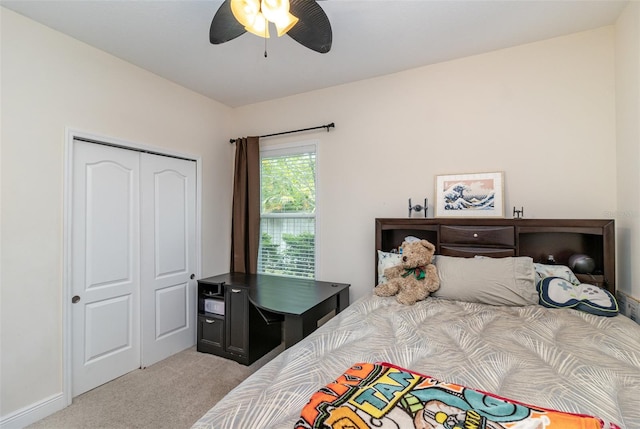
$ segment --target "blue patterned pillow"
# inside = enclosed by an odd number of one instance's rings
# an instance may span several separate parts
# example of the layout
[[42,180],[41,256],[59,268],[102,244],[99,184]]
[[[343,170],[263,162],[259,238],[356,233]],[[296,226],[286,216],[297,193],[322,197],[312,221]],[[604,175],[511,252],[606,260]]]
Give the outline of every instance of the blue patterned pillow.
[[549,277],[557,277],[562,278],[566,280],[575,285],[579,285],[580,282],[570,268],[566,266],[562,265],[550,265],[538,263],[534,263],[534,266],[536,274],[536,284],[543,279]]
[[395,253],[389,252],[385,252],[378,250],[378,284],[382,284],[388,282],[384,274],[385,269],[394,266],[398,265],[402,263],[402,255]]
[[565,278],[555,277],[547,277],[538,282],[536,287],[539,295],[539,303],[545,307],[554,308],[570,307],[582,311],[601,316],[605,316],[609,317],[617,315],[619,310],[617,302],[614,296],[608,291],[597,286],[588,284],[573,284]]

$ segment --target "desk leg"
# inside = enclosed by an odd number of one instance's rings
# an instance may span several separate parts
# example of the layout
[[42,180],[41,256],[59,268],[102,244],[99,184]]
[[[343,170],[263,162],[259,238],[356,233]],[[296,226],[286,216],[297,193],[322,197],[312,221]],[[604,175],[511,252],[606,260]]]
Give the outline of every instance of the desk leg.
[[[341,310],[343,299],[341,292],[340,297],[334,296],[322,302],[300,315],[295,315],[285,314],[284,324],[285,348],[288,348],[303,339],[317,329],[318,321],[330,312],[335,310],[337,314]],[[345,307],[348,305],[348,295],[347,293]]]
[[338,299],[336,309],[336,313],[340,312],[349,306],[349,289],[347,288],[338,293]]
[[301,340],[315,330],[317,323],[318,322],[309,317],[304,315],[292,315],[286,314],[284,321],[284,337],[285,348],[289,348]]

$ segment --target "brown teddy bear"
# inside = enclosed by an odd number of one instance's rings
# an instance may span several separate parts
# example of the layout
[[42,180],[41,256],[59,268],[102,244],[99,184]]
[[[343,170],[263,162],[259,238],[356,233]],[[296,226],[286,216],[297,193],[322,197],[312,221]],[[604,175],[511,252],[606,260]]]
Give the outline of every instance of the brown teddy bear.
[[377,285],[374,289],[374,294],[380,296],[387,297],[395,295],[398,302],[407,305],[412,305],[416,302],[424,299],[432,292],[438,290],[440,283],[435,264],[431,263],[435,250],[435,246],[427,240],[404,241],[400,248],[402,252],[402,264],[387,268],[384,272],[387,282]]

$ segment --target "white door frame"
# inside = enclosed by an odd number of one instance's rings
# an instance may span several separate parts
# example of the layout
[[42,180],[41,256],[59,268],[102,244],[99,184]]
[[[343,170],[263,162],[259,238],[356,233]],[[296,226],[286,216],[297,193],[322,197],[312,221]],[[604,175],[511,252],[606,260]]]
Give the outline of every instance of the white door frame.
[[72,290],[72,207],[74,144],[74,139],[81,139],[99,144],[104,144],[140,152],[145,152],[196,161],[196,277],[200,277],[201,269],[201,210],[202,188],[202,161],[200,157],[161,148],[90,133],[66,127],[65,134],[65,152],[63,178],[63,264],[62,283],[63,287],[62,300],[63,332],[62,369],[63,387],[63,397],[65,406],[71,405],[73,397],[72,388],[72,345],[72,310],[71,306]]

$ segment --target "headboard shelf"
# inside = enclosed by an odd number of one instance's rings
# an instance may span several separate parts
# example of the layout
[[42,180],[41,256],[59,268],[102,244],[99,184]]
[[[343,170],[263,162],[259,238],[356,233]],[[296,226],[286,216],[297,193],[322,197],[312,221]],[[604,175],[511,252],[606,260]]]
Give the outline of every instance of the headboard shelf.
[[[376,228],[376,250],[389,251],[398,247],[408,235],[428,240],[436,246],[436,254],[466,257],[481,255],[494,257],[517,256],[530,256],[536,262],[546,263],[548,256],[552,255],[558,264],[567,265],[570,257],[574,254],[586,254],[594,260],[596,267],[592,273],[576,275],[582,282],[594,284],[607,288],[610,292],[615,293],[615,233],[614,220],[608,219],[514,219],[444,218],[427,219],[417,218],[377,218],[375,222]],[[376,269],[376,285],[378,281]]]

